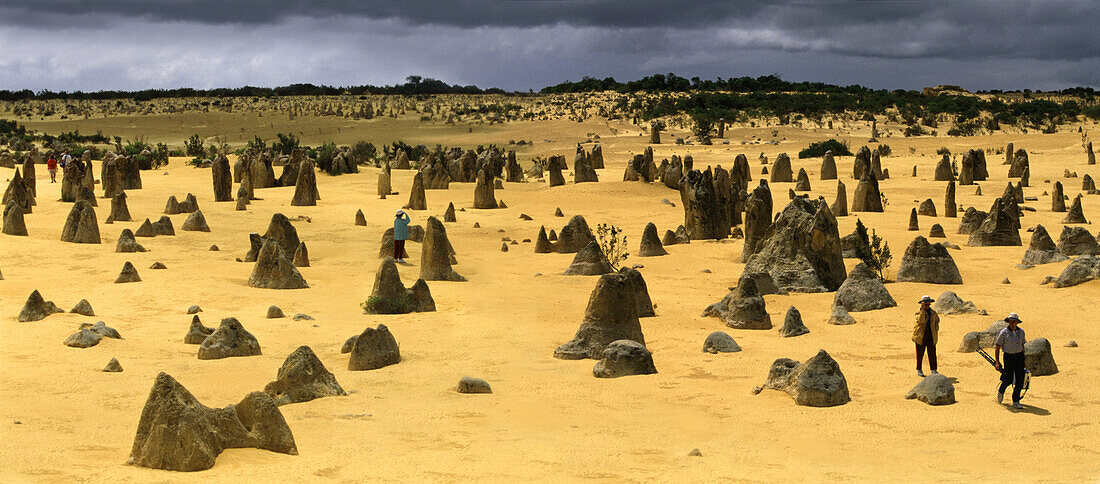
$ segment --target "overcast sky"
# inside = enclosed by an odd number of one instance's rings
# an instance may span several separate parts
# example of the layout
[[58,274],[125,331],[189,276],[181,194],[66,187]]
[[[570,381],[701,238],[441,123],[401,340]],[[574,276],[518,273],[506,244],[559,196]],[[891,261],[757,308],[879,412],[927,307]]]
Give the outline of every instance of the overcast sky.
[[1,0],[0,5],[0,89],[94,90],[193,87],[275,86],[303,82],[332,85],[395,84],[412,74],[458,83],[525,91],[588,75],[628,81],[658,72],[706,78],[779,74],[785,79],[910,89],[941,84],[958,84],[970,89],[1056,89],[1075,86],[1100,87],[1100,1],[931,0],[850,1],[776,0],[755,2],[652,0],[406,0],[402,1],[310,0]]

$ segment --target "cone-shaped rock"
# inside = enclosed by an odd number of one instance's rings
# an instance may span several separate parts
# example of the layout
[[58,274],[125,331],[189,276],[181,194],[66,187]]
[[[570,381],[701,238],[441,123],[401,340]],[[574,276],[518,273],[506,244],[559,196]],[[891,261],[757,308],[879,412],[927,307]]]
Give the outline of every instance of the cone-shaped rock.
[[309,287],[299,272],[288,259],[278,243],[273,239],[265,238],[256,260],[255,265],[247,284],[252,287],[272,289],[299,289]]
[[299,170],[295,185],[295,191],[291,202],[291,206],[316,206],[317,202],[320,198],[317,187],[316,172],[315,173],[313,162],[307,159],[302,161],[299,166]]
[[1066,260],[1067,256],[1062,253],[1051,238],[1043,225],[1036,225],[1032,234],[1029,246],[1022,259],[1022,264],[1033,265],[1038,265],[1059,262]]
[[435,311],[435,304],[427,285],[423,280],[418,280],[413,287],[406,289],[401,280],[396,264],[392,258],[386,258],[378,269],[371,295],[362,306],[365,313],[370,314],[402,314],[412,312],[424,312]]
[[648,223],[644,230],[641,238],[638,256],[643,257],[650,257],[667,255],[668,253],[663,247],[658,235],[656,226],[652,223]]
[[210,229],[203,214],[202,214],[201,210],[196,210],[190,214],[181,226],[181,230],[186,231],[191,231],[210,232]]
[[785,358],[777,359],[770,368],[768,378],[762,387],[786,392],[794,397],[796,405],[819,407],[830,407],[844,404],[850,401],[846,380],[837,363],[825,350],[820,350],[818,354],[804,363]]
[[115,222],[131,221],[132,217],[128,209],[127,203],[126,201],[127,197],[124,191],[121,191],[112,198],[110,218]]
[[355,215],[355,219],[354,224],[357,226],[366,226],[367,224],[365,217],[361,209],[358,209]]
[[194,315],[188,331],[183,340],[185,344],[201,344],[208,336],[214,332],[213,328],[204,327],[201,322],[198,315]]
[[12,200],[7,203],[3,208],[3,222],[2,233],[7,235],[18,236],[29,236],[25,223],[23,209],[18,205],[16,201]]
[[848,205],[846,192],[846,188],[842,181],[838,181],[837,195],[831,207],[831,209],[835,217],[842,217],[848,215]]
[[140,282],[141,279],[132,263],[128,261],[126,261],[119,275],[114,282],[117,283],[125,283]]
[[860,180],[855,191],[852,205],[851,212],[883,212],[882,200],[877,179],[868,170]]
[[124,229],[121,233],[116,244],[116,253],[121,253],[144,252],[147,250],[137,242],[133,233],[130,229]]
[[36,289],[29,296],[18,316],[18,322],[28,322],[39,321],[52,314],[65,312],[59,308],[51,301],[46,301]]
[[265,239],[274,239],[285,254],[292,256],[301,242],[294,226],[284,214],[278,213],[274,213],[266,231],[261,238]]
[[810,182],[807,174],[804,168],[800,168],[796,181],[794,189],[796,191],[811,191]]
[[70,313],[78,314],[91,317],[95,316],[94,311],[91,306],[89,302],[85,299],[81,299],[73,308]]
[[447,210],[445,211],[443,221],[446,222],[457,222],[456,216],[455,209],[453,202],[451,202],[448,206]]
[[122,372],[123,368],[116,358],[112,358],[106,366],[102,371],[105,372]]
[[1019,223],[1013,213],[1016,209],[1014,203],[1010,204],[1000,198],[995,201],[986,218],[970,235],[967,245],[980,247],[993,246],[1021,246],[1022,242],[1019,234]]
[[230,357],[242,357],[258,355],[262,354],[258,341],[251,333],[244,329],[240,322],[235,318],[224,318],[218,328],[201,343],[197,355],[200,360],[220,359]]
[[957,217],[957,207],[955,199],[956,190],[956,186],[954,181],[949,182],[945,193],[944,212],[944,216],[947,217],[953,218]]
[[73,206],[67,218],[61,234],[61,240],[66,242],[92,244],[97,244],[101,243],[99,230],[94,209],[84,201],[77,201]]
[[206,407],[172,377],[162,372],[157,376],[141,415],[128,463],[143,467],[179,471],[199,471],[213,467],[216,457],[226,448],[258,448],[291,455],[297,455],[297,449],[290,429],[271,396],[262,392],[252,392],[239,403],[220,409]]
[[600,275],[609,273],[614,270],[597,242],[593,241],[577,252],[571,264],[564,272],[565,275]]
[[176,197],[172,194],[167,200],[165,208],[163,212],[166,215],[172,215],[181,213],[180,205]]
[[1078,195],[1074,200],[1065,217],[1063,218],[1062,223],[1066,223],[1081,224],[1088,223],[1083,214],[1082,201],[1081,195]]
[[917,236],[906,249],[899,267],[897,277],[897,282],[916,282],[940,284],[962,284],[963,282],[957,266],[946,248],[941,243],[931,244],[922,236]]
[[779,331],[780,336],[785,337],[794,337],[809,333],[809,329],[803,323],[800,312],[792,305],[788,310],[785,316],[783,325]]
[[978,210],[973,207],[968,207],[961,218],[959,228],[956,233],[963,234],[973,234],[984,221],[988,215],[986,212]]
[[840,305],[834,305],[833,310],[827,324],[838,325],[850,325],[856,323],[855,319],[851,316],[845,307]]
[[773,204],[770,190],[762,179],[761,182],[747,198],[745,204],[744,233],[745,241],[742,251],[741,260],[746,263],[751,257],[762,249],[764,241],[772,226],[772,218]]
[[171,219],[167,215],[162,215],[158,221],[152,224],[156,232],[156,235],[171,236],[175,235],[174,227]]
[[934,179],[936,181],[955,181],[954,172],[948,155],[944,154],[941,160],[937,164],[935,168]]
[[[596,240],[592,233],[583,216],[575,215],[570,220],[567,225],[562,228],[556,243],[553,244],[553,251],[559,253],[575,253],[579,251],[590,243]],[[552,237],[547,240],[554,240]]]
[[1060,181],[1056,181],[1051,191],[1052,211],[1055,212],[1065,212],[1067,211],[1062,183]]
[[766,310],[764,298],[760,295],[755,281],[750,277],[743,275],[739,281],[738,287],[729,293],[720,301],[707,307],[702,315],[709,317],[716,317],[722,319],[729,327],[737,329],[757,329],[764,330],[772,328],[771,320]]
[[385,325],[380,325],[376,328],[368,327],[357,337],[350,353],[348,370],[357,371],[372,370],[399,363],[401,359],[399,348],[396,340]]
[[770,178],[770,182],[774,183],[779,182],[790,182],[794,181],[794,175],[789,156],[785,153],[781,153],[777,157],[771,171]]
[[426,281],[436,280],[449,281],[467,281],[464,277],[455,272],[451,266],[451,254],[450,249],[451,245],[447,236],[446,230],[442,223],[436,217],[428,217],[422,247],[420,278]]
[[300,242],[294,253],[292,262],[295,267],[309,267],[310,265],[308,253],[308,250],[304,242]]
[[927,199],[922,202],[917,210],[917,213],[922,216],[926,216],[937,217],[937,211],[933,201],[931,199]]
[[412,187],[410,191],[410,196],[408,204],[402,208],[413,210],[427,210],[424,187],[423,176],[422,172],[418,171],[414,177]]
[[603,274],[598,281],[590,297],[583,320],[574,338],[556,349],[554,353],[555,358],[566,359],[601,358],[604,349],[614,341],[626,339],[645,344],[637,313],[636,289],[629,276],[621,273]]
[[288,356],[278,371],[276,380],[268,383],[263,390],[272,397],[277,405],[305,402],[328,396],[343,396],[347,394],[337,381],[335,377],[323,364],[310,347],[306,346],[300,346]]
[[912,208],[910,213],[908,229],[910,231],[919,231],[919,226],[917,210],[916,208]]
[[4,206],[14,202],[23,210],[23,213],[31,213],[35,203],[33,198],[27,190],[18,169],[16,169],[5,191],[2,201]]
[[194,194],[188,193],[183,201],[179,203],[178,207],[180,213],[192,213],[198,210],[198,203],[196,198]]
[[940,224],[933,224],[929,230],[929,238],[946,238],[945,232],[943,228]]
[[156,230],[153,225],[147,217],[143,223],[134,234],[137,237],[154,237],[157,235]]

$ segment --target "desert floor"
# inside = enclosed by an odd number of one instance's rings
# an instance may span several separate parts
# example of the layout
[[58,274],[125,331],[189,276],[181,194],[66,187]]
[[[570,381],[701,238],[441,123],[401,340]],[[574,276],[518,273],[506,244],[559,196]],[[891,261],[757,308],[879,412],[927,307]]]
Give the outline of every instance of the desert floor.
[[[606,380],[592,377],[593,360],[563,361],[551,356],[577,329],[597,277],[562,276],[573,254],[535,254],[530,242],[500,252],[501,238],[534,239],[541,224],[559,230],[572,215],[625,228],[632,253],[647,222],[654,222],[661,233],[684,223],[678,193],[661,185],[620,181],[627,160],[647,145],[634,127],[616,122],[538,121],[466,128],[417,127],[413,120],[382,120],[346,123],[333,138],[340,144],[362,139],[470,147],[522,138],[536,142],[518,153],[522,164],[535,155],[565,154],[571,167],[575,143],[599,133],[607,162],[598,182],[549,188],[544,182],[508,183],[497,194],[508,209],[473,210],[473,184],[452,182],[450,190],[427,191],[428,210],[411,212],[414,224],[442,214],[450,201],[461,210],[447,228],[466,282],[430,282],[438,312],[388,316],[363,315],[360,306],[372,289],[381,235],[406,200],[414,171],[394,171],[393,188],[401,193],[381,201],[375,194],[376,168],[338,177],[317,175],[321,200],[317,207],[290,207],[293,187],[263,189],[245,213],[212,201],[211,174],[174,157],[168,167],[142,173],[144,188],[126,193],[135,222],[103,224],[111,202],[98,200],[102,245],[65,244],[58,239],[70,204],[58,202],[60,183],[51,185],[44,167],[38,169],[38,204],[26,220],[31,237],[0,237],[0,481],[96,482],[485,481],[1023,481],[1078,482],[1100,480],[1100,331],[1095,308],[1100,299],[1100,281],[1062,289],[1039,285],[1044,276],[1059,274],[1067,262],[1017,270],[1031,234],[1021,231],[1024,247],[968,247],[955,219],[920,217],[920,232],[907,231],[909,210],[930,197],[942,215],[945,182],[932,182],[936,148],[1003,148],[1009,141],[1030,153],[1032,177],[1024,229],[1042,223],[1057,241],[1063,215],[1050,211],[1049,184],[1061,179],[1071,200],[1081,190],[1080,178],[1062,179],[1063,169],[1100,177],[1100,167],[1087,165],[1079,133],[995,135],[971,138],[887,138],[894,154],[882,160],[893,176],[880,184],[889,201],[885,213],[858,215],[894,249],[891,279],[910,240],[938,222],[961,249],[951,251],[966,283],[958,287],[896,282],[887,285],[900,307],[854,314],[857,325],[827,325],[833,293],[765,296],[776,327],[790,305],[799,308],[810,334],[783,339],[774,331],[733,330],[700,313],[725,295],[741,273],[741,239],[670,246],[666,257],[630,257],[624,264],[640,264],[658,315],[641,323],[659,374]],[[254,449],[227,449],[209,471],[180,473],[125,466],[141,411],[156,373],[169,372],[207,406],[225,407],[272,380],[287,354],[300,345],[309,345],[350,394],[280,407],[297,441],[297,457]],[[965,333],[984,329],[1010,311],[1020,313],[1029,338],[1049,338],[1060,373],[1036,378],[1020,412],[993,402],[997,373],[977,355],[953,352]],[[940,371],[955,379],[957,404],[935,407],[902,397],[917,382],[910,334],[919,296],[952,290],[990,314],[941,317]],[[760,178],[758,155],[794,154],[810,142],[840,136],[857,148],[869,138],[868,125],[845,129],[741,128],[728,130],[730,145],[690,146],[655,145],[655,159],[691,153],[697,166],[730,165],[738,152],[749,156],[754,182]],[[262,290],[245,285],[253,265],[234,261],[248,250],[248,232],[263,232],[274,212],[312,218],[294,223],[311,256],[311,267],[300,269],[311,287],[303,290]],[[786,393],[768,390],[753,396],[776,357],[805,361],[824,348],[840,363],[853,401],[833,408],[798,407]],[[260,340],[263,356],[199,361],[195,346],[182,343],[194,303],[207,327],[232,315]],[[159,217],[168,196],[195,193],[212,230],[208,233],[178,231],[187,214],[172,216],[178,236],[139,240],[150,252],[116,255],[113,245],[120,231]],[[350,372],[339,348],[347,338],[384,322],[402,347],[402,363],[371,371]],[[117,133],[105,123],[118,122],[154,141],[178,144],[192,132],[191,126],[136,117],[92,123],[29,122],[39,130]],[[973,187],[958,187],[957,203],[986,211],[1008,182],[1002,155],[989,154],[990,177],[977,197]],[[86,297],[98,315],[56,314],[34,323],[17,323],[18,310],[35,288],[66,311]],[[81,350],[61,344],[80,324],[103,319],[124,337]],[[793,158],[794,169],[807,168],[815,196],[835,198],[836,181],[818,181],[820,159]],[[745,350],[715,356],[700,351],[706,335],[727,330]],[[492,395],[459,395],[452,388],[465,375],[484,378],[494,387]],[[407,286],[419,273],[420,244],[410,243],[411,264],[399,269]],[[112,284],[126,260],[135,263],[143,282]],[[269,304],[316,320],[264,319]],[[838,169],[852,198],[852,157],[840,157]],[[777,212],[786,205],[789,183],[771,185]],[[1100,196],[1085,196],[1085,216],[1100,217]],[[771,139],[771,129],[779,129],[779,145],[741,145],[740,140]],[[839,218],[841,236],[852,232],[857,216]],[[122,363],[124,373],[100,372],[113,356]],[[367,227],[352,225],[357,208],[367,214]],[[148,270],[158,260],[169,270]],[[14,170],[0,169],[5,184]],[[1061,347],[1072,338],[1080,348]]]

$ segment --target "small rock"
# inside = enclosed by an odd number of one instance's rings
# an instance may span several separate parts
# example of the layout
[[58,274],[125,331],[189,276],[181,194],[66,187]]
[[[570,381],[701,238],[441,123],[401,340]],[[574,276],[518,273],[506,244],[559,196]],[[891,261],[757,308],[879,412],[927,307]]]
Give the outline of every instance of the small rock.
[[464,376],[460,380],[455,390],[459,393],[475,394],[476,393],[492,393],[490,385],[484,380],[472,377]]
[[726,333],[721,331],[716,331],[707,336],[703,346],[703,351],[712,354],[738,352],[742,350],[732,337]]
[[1011,284],[1011,281],[1009,280],[1010,279],[1006,277],[1002,280],[1002,284]]
[[209,251],[220,251],[219,247],[216,245],[212,244],[209,249]]
[[1078,347],[1078,343],[1074,340],[1071,340],[1066,343],[1065,343],[1064,347],[1073,348],[1074,348]]
[[69,312],[86,316],[95,316],[94,312],[90,304],[86,299],[81,299],[77,304],[77,305]]
[[1055,277],[1047,275],[1040,283],[1040,285],[1046,285],[1051,283],[1055,281]]
[[702,269],[701,272],[704,273],[708,273],[708,274],[712,272],[710,269]]
[[197,305],[193,305],[188,308],[187,313],[188,314],[195,314],[202,311],[202,309]]
[[298,313],[293,316],[293,320],[297,321],[304,320],[313,320],[315,319],[311,316],[307,314],[302,313]]
[[949,379],[945,376],[937,373],[926,377],[904,396],[907,399],[916,399],[930,405],[945,405],[955,403],[955,394],[953,385]]
[[282,310],[277,306],[272,305],[268,308],[266,317],[269,319],[283,318],[285,316]]
[[122,372],[123,370],[120,364],[116,358],[112,358],[106,366],[102,371],[105,372]]
[[833,311],[828,321],[829,324],[838,325],[850,325],[856,323],[855,319],[851,316],[844,306],[838,305],[833,307]]
[[167,268],[163,263],[159,262],[154,262],[150,267],[150,269],[165,269]]
[[702,457],[701,451],[697,448],[689,452],[688,456],[698,457]]

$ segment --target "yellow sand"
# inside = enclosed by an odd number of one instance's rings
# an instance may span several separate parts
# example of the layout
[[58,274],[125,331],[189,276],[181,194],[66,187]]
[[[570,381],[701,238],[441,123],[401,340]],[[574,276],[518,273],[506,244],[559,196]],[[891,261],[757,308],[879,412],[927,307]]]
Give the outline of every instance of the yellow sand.
[[[549,188],[543,183],[507,184],[497,195],[509,209],[472,210],[473,184],[454,183],[448,191],[427,191],[428,210],[411,212],[414,224],[442,214],[449,201],[466,210],[448,228],[466,283],[430,282],[438,312],[388,316],[365,316],[358,305],[370,294],[381,235],[407,197],[413,171],[393,171],[396,195],[380,201],[374,194],[377,168],[339,177],[317,176],[322,199],[317,207],[290,207],[292,187],[260,190],[246,213],[212,200],[210,172],[174,159],[166,169],[142,172],[144,189],[127,192],[135,222],[104,224],[110,201],[100,198],[101,245],[62,244],[58,238],[70,204],[58,203],[60,183],[50,185],[44,166],[38,169],[38,205],[26,219],[31,237],[0,237],[0,481],[95,482],[460,481],[928,481],[1095,481],[1100,475],[1100,353],[1100,330],[1095,317],[1100,281],[1062,290],[1038,285],[1044,276],[1060,274],[1066,263],[1016,270],[1031,234],[1021,231],[1025,247],[970,248],[956,231],[959,219],[920,217],[921,234],[938,221],[960,250],[951,252],[966,283],[960,287],[895,282],[887,286],[900,307],[853,314],[858,325],[826,325],[833,293],[765,297],[777,327],[789,306],[796,305],[811,333],[783,339],[774,331],[739,331],[700,315],[705,306],[722,298],[741,273],[741,240],[671,246],[667,257],[627,259],[626,264],[641,264],[658,316],[641,320],[659,374],[607,380],[592,377],[593,360],[562,361],[551,354],[576,331],[597,278],[561,276],[573,255],[534,254],[530,242],[500,252],[501,238],[534,239],[541,224],[557,230],[574,214],[625,228],[632,253],[646,222],[654,222],[661,233],[684,222],[678,194],[662,185],[620,181],[626,161],[646,144],[629,124],[589,122],[546,121],[514,123],[467,133],[378,119],[341,130],[350,139],[384,139],[466,146],[530,138],[537,144],[520,152],[523,162],[535,154],[565,153],[571,167],[575,143],[600,133],[607,163],[598,183]],[[284,357],[301,344],[310,346],[350,394],[280,407],[297,441],[298,457],[254,449],[227,450],[207,472],[177,473],[125,465],[142,408],[157,372],[169,372],[207,406],[227,406],[272,380]],[[895,154],[882,160],[893,176],[880,184],[890,201],[885,213],[858,215],[888,241],[895,255],[891,279],[914,232],[907,231],[909,209],[931,197],[942,215],[945,183],[931,181],[938,148],[1001,147],[1011,141],[1030,152],[1034,201],[1022,222],[1026,229],[1042,222],[1057,241],[1063,214],[1051,214],[1047,180],[1062,180],[1071,199],[1080,191],[1080,179],[1061,179],[1063,168],[1100,177],[1100,170],[1086,166],[1078,132],[1053,134],[1003,134],[973,138],[884,138]],[[1060,373],[1033,379],[1025,411],[1014,412],[992,401],[997,374],[978,355],[953,352],[965,333],[983,329],[1009,311],[1020,313],[1029,337],[1049,338]],[[902,397],[917,381],[909,336],[918,297],[953,290],[990,314],[942,317],[939,370],[957,380],[955,405],[933,407]],[[263,232],[274,212],[313,219],[295,224],[310,253],[312,267],[300,269],[311,288],[282,291],[250,288],[245,284],[253,265],[234,261],[248,250],[248,232]],[[840,363],[853,401],[835,408],[800,408],[787,394],[769,390],[752,396],[776,358],[808,359],[823,347]],[[732,128],[730,146],[655,146],[656,159],[692,153],[696,166],[731,165],[735,153],[748,154],[755,184],[759,177],[758,154],[796,153],[810,141],[839,136],[860,147],[870,130],[861,122],[857,132],[779,128],[779,146],[739,144],[754,135],[771,140],[771,128]],[[264,355],[199,362],[195,346],[182,343],[195,303],[206,326],[234,316],[259,339]],[[117,233],[159,216],[169,195],[195,194],[213,232],[180,232],[186,214],[172,216],[178,236],[139,239],[149,253],[115,254]],[[348,372],[343,340],[381,322],[390,328],[402,348],[402,363],[374,371]],[[15,321],[21,306],[34,288],[66,310],[87,297],[98,316],[59,314],[31,324]],[[1002,155],[989,154],[990,175],[979,198],[972,187],[958,187],[958,203],[986,210],[1008,183]],[[125,337],[80,350],[60,344],[81,323],[103,320]],[[707,333],[726,329],[745,351],[711,356],[700,350]],[[807,168],[815,196],[835,197],[836,181],[818,181],[820,159],[795,160],[793,169]],[[484,378],[494,387],[491,395],[459,395],[451,389],[464,374]],[[111,284],[126,260],[136,264],[142,283]],[[411,265],[399,269],[408,286],[419,273],[420,245],[410,243]],[[851,157],[838,158],[840,174],[852,198]],[[787,204],[788,182],[771,187],[777,212]],[[1085,197],[1086,217],[1100,216],[1100,197]],[[265,320],[267,306],[280,305],[288,318]],[[112,356],[120,360],[124,373],[100,372]],[[857,217],[840,218],[841,236],[852,231]],[[355,210],[363,209],[369,226],[353,226]],[[294,313],[308,313],[315,321],[292,321]],[[154,260],[164,262],[169,270],[149,270]],[[177,132],[162,139],[182,140],[188,133]],[[1062,348],[1072,338],[1081,348]]]

